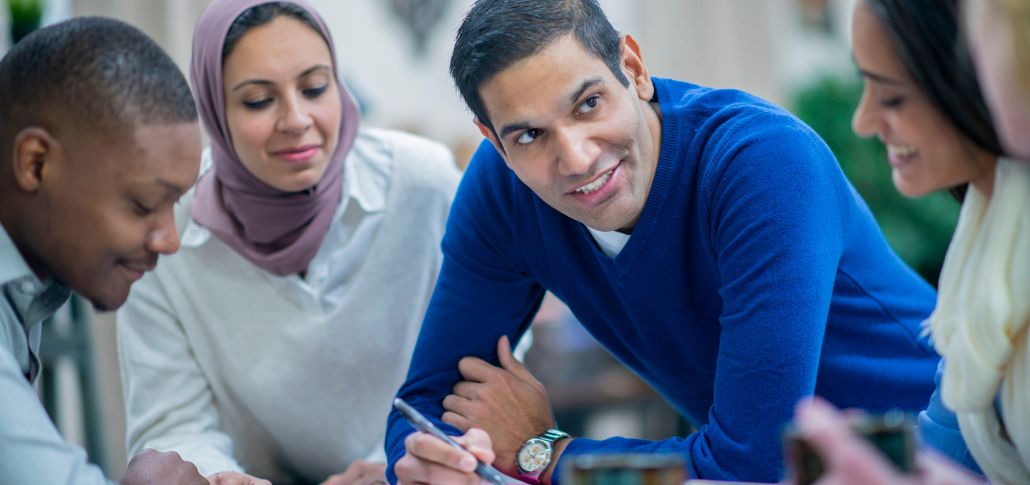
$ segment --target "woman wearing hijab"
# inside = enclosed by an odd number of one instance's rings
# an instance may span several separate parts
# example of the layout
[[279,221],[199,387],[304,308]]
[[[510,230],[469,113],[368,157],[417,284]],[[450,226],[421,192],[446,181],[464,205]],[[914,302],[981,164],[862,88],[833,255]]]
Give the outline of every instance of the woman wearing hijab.
[[304,1],[215,0],[196,24],[191,72],[201,116],[212,143],[203,160],[210,168],[177,207],[176,222],[182,235],[180,253],[161,259],[156,270],[140,281],[118,316],[119,351],[127,414],[129,455],[145,447],[180,453],[214,483],[266,483],[255,476],[281,483],[321,483],[367,485],[384,481],[382,439],[392,397],[402,382],[441,263],[440,241],[459,176],[449,152],[444,146],[397,132],[359,128],[359,112],[354,100],[339,79],[330,35],[316,13]]
[[[928,410],[919,417],[924,442],[998,484],[1030,484],[1030,236],[1030,164],[1006,157],[996,157],[996,163],[967,164],[970,182],[941,275],[937,307],[925,325],[943,359],[938,388]],[[822,452],[830,470],[822,483],[977,483],[983,480],[930,453],[919,454],[920,472],[904,478],[879,454],[846,430],[846,420],[823,400],[798,408],[799,425]],[[923,2],[916,0],[861,0],[856,8],[853,33],[855,56],[860,68],[875,61],[883,65],[888,55],[873,56],[860,54],[861,19],[874,11],[895,39],[921,39],[933,18],[948,18],[950,42],[931,43],[925,39],[921,42],[937,51],[935,55],[903,56],[906,65],[931,62],[933,58],[955,58],[957,23],[956,1]],[[1012,113],[999,113],[996,108],[1016,109],[1019,99],[1000,102],[997,80],[981,72],[987,101],[991,101],[999,135],[992,152],[1023,156],[1029,144],[1019,142],[1030,138],[1014,127]],[[1021,60],[1008,57],[1020,50],[997,42],[1011,34],[999,15],[970,23],[974,32],[973,51],[981,66],[1004,58],[1009,62]],[[907,159],[908,150],[892,149],[892,163],[905,179],[926,181],[956,173],[938,159],[936,167],[919,167]],[[952,79],[965,80],[964,86],[974,86],[975,75],[967,64],[942,71]],[[979,102],[980,97],[970,90],[952,99],[961,103]],[[880,111],[894,111],[891,122],[913,117],[901,113],[901,108],[885,106]],[[1024,5],[1022,18],[1026,19],[1026,0],[999,0],[999,4]],[[989,117],[984,108],[981,115],[965,117],[955,125]],[[940,138],[943,131],[931,129],[936,147],[947,146]],[[903,92],[904,86],[880,86],[881,92]],[[975,154],[975,145],[964,144],[964,153]],[[1015,86],[1016,75],[1007,81],[1007,89]],[[993,42],[997,51],[978,44]],[[880,136],[889,142],[890,134]],[[1011,25],[1020,25],[1015,17]]]

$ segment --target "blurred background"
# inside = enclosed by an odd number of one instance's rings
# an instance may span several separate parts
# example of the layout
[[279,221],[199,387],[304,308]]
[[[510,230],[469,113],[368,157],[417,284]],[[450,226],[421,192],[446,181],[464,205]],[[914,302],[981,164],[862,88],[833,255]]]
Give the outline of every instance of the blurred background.
[[[813,127],[834,151],[843,170],[868,203],[896,252],[934,286],[960,207],[945,193],[914,200],[899,196],[891,182],[884,148],[878,141],[857,139],[850,130],[850,118],[861,91],[861,82],[851,60],[848,44],[849,15],[855,0],[599,0],[616,29],[637,39],[651,74],[718,88],[736,88],[761,96],[789,110]],[[339,58],[341,76],[360,100],[365,125],[404,130],[450,145],[461,168],[482,139],[448,77],[447,68],[455,30],[473,0],[308,0],[321,14],[330,29]],[[537,319],[534,344],[526,357],[527,365],[548,388],[559,426],[576,436],[596,438],[618,436],[660,439],[687,434],[693,429],[659,396],[600,347],[559,301],[549,296]],[[46,372],[39,387],[44,402],[65,438],[83,445],[111,478],[118,480],[125,469],[124,416],[115,348],[113,314],[94,315],[89,305],[75,299],[46,326],[43,348]],[[191,50],[194,23],[210,0],[1,0],[0,53],[31,29],[79,15],[105,15],[132,23],[156,39],[186,73]]]

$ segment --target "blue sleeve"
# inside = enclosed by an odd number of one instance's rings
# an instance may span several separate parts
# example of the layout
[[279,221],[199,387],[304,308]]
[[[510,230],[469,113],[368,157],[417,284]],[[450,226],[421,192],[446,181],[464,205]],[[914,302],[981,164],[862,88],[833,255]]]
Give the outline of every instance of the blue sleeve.
[[971,471],[983,476],[983,472],[975,461],[968,449],[961,435],[956,415],[945,407],[940,396],[940,386],[941,378],[945,368],[945,362],[942,358],[939,364],[935,379],[938,388],[933,392],[928,408],[920,413],[918,417],[918,426],[922,444],[930,447],[950,458]]
[[838,267],[843,250],[845,218],[843,201],[851,193],[831,152],[813,131],[789,115],[760,113],[738,116],[714,133],[703,156],[701,190],[702,214],[708,214],[708,242],[715,255],[722,299],[720,338],[715,375],[713,405],[709,408],[708,422],[682,443],[689,452],[692,475],[703,479],[770,483],[782,478],[781,429],[792,417],[797,401],[814,393],[824,335]]
[[[415,348],[406,381],[397,394],[449,434],[460,435],[460,431],[441,422],[442,401],[462,378],[456,366],[464,356],[477,356],[499,367],[496,342],[503,334],[516,343],[528,327],[544,294],[543,288],[530,277],[527,270],[512,257],[518,250],[514,227],[519,201],[512,187],[514,177],[508,177],[508,168],[490,143],[484,142],[474,156],[461,182],[450,213],[442,246],[444,261]],[[404,438],[414,430],[395,409],[388,416],[385,444],[388,460],[387,477],[391,483],[397,483],[393,466],[405,453]]]

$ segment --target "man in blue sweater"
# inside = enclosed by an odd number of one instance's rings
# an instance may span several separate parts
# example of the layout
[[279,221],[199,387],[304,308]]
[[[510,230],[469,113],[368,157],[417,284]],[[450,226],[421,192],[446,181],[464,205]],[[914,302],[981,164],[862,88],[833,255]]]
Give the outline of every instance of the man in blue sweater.
[[[893,407],[922,410],[933,391],[938,356],[919,337],[920,323],[934,306],[935,292],[892,253],[865,204],[845,179],[828,148],[808,127],[781,109],[743,92],[705,88],[649,76],[637,44],[629,35],[618,36],[594,0],[478,0],[459,29],[450,73],[488,141],[478,149],[458,190],[442,245],[445,259],[400,396],[451,433],[477,457],[527,481],[559,485],[562,459],[571,454],[605,452],[673,452],[688,455],[692,477],[721,480],[776,481],[781,473],[780,431],[799,399],[816,393],[837,405],[880,412]],[[597,340],[656,389],[700,430],[690,436],[655,442],[620,438],[598,441],[571,438],[556,430],[542,392],[529,375],[511,361],[506,338],[517,340],[528,327],[547,289],[563,300]],[[389,416],[386,441],[390,480],[399,483],[474,484],[474,458],[414,430],[395,412]]]

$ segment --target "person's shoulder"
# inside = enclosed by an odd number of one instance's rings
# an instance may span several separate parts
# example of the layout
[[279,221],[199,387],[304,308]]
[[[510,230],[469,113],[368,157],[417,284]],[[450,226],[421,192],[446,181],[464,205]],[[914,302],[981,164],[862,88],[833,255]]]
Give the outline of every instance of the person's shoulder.
[[675,80],[655,78],[654,83],[663,93],[662,112],[683,126],[693,128],[695,135],[717,138],[737,135],[741,129],[755,134],[793,132],[811,134],[811,130],[803,122],[788,111],[772,102],[750,93],[735,89],[721,89],[705,87]]
[[374,128],[361,128],[353,148],[360,153],[390,165],[390,171],[396,171],[393,179],[407,185],[437,189],[453,194],[461,175],[454,160],[451,150],[443,144],[426,138],[399,131]]
[[663,111],[670,108],[674,110],[693,109],[714,112],[726,110],[748,112],[778,114],[786,114],[786,111],[771,102],[753,94],[736,89],[707,87],[677,80],[660,78],[652,78],[653,83],[659,90],[659,98],[662,105]]

